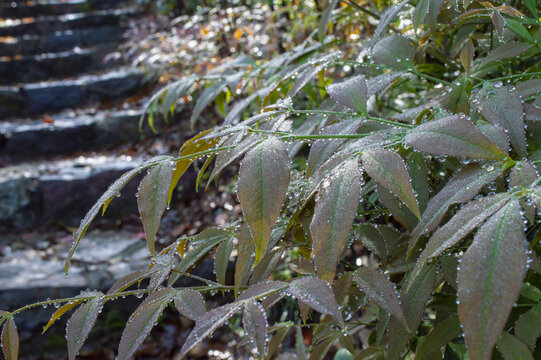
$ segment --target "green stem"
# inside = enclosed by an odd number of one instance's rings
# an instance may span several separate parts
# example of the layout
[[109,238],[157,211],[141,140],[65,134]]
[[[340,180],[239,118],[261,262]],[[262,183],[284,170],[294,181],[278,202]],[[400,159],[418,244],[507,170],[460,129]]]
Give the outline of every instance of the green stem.
[[448,81],[441,79],[435,77],[427,74],[425,74],[415,69],[411,69],[410,71],[411,73],[423,78],[434,81],[435,82],[447,85],[452,85],[452,83]]

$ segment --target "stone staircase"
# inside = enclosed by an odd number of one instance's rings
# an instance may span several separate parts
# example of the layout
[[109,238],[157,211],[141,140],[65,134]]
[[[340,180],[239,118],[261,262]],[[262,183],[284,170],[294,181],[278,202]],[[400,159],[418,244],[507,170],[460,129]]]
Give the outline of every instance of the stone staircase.
[[[73,295],[80,289],[90,287],[105,287],[116,278],[147,264],[148,257],[140,227],[133,225],[128,229],[109,231],[94,228],[87,235],[109,250],[99,251],[94,247],[82,248],[72,267],[73,277],[67,278],[63,276],[62,264],[71,243],[70,234],[90,207],[116,178],[139,164],[142,159],[117,150],[154,135],[147,129],[141,134],[139,127],[142,103],[150,85],[144,72],[130,67],[117,60],[106,62],[103,58],[118,47],[128,20],[136,16],[140,11],[122,0],[48,0],[44,1],[0,0],[0,309],[9,310],[35,300],[38,295],[42,298]],[[136,178],[123,190],[120,198],[113,201],[104,221],[113,224],[136,210],[135,192],[138,183]],[[22,317],[21,329],[31,330],[37,321],[31,311]],[[119,260],[127,249],[130,262]],[[184,131],[179,142],[191,135],[190,131]]]

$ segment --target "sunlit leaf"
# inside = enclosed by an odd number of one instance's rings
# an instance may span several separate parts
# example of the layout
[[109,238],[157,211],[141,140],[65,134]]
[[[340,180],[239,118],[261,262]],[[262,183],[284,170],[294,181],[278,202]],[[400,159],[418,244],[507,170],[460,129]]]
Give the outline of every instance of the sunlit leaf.
[[46,332],[52,324],[68,311],[82,302],[84,300],[76,300],[65,304],[57,309],[51,317],[48,322],[44,328],[42,332],[42,334]]
[[169,302],[170,302],[175,294],[174,290],[168,288],[164,288],[155,292],[147,297],[137,308],[130,317],[125,328],[120,341],[117,359],[120,360],[131,358],[139,347],[144,341],[152,329],[156,324],[160,316]]
[[361,158],[365,170],[371,178],[397,195],[419,219],[421,217],[420,210],[413,190],[408,172],[405,163],[399,155],[390,150],[381,148],[377,149],[372,149],[364,151]]
[[504,360],[535,360],[532,354],[526,345],[516,337],[506,332],[503,332],[497,344],[498,349],[503,356]]
[[103,305],[103,301],[101,297],[101,293],[94,292],[92,293],[85,294],[85,296],[93,296],[92,299],[88,300],[75,311],[67,322],[66,331],[66,336],[68,351],[68,356],[70,360],[74,360],[78,354],[80,350],[90,333],[95,323]]
[[214,260],[214,264],[216,277],[217,281],[221,284],[225,284],[227,268],[228,268],[229,261],[233,247],[233,239],[232,237],[221,243],[219,246],[218,246]]
[[243,323],[245,331],[255,344],[260,356],[265,356],[266,351],[267,333],[267,327],[268,327],[265,313],[261,306],[257,303],[253,302],[247,302],[244,307],[243,316]]
[[439,352],[441,348],[451,341],[461,333],[461,328],[458,316],[454,315],[442,321],[434,326],[434,327],[414,353],[416,354],[415,359],[423,360],[424,359],[432,359],[435,352]]
[[19,353],[19,337],[16,325],[11,315],[5,322],[2,329],[1,338],[1,344],[2,350],[6,360],[17,360]]
[[289,156],[282,142],[272,136],[258,145],[247,153],[240,166],[237,192],[243,213],[250,227],[255,247],[255,261],[256,265],[263,257],[273,226],[279,216],[282,205],[286,195],[290,177],[290,161]]
[[525,238],[518,200],[511,200],[501,209],[489,218],[485,224],[477,231],[472,244],[464,254],[458,275],[458,296],[459,300],[458,311],[464,330],[466,342],[470,359],[490,359],[492,351],[504,327],[511,309],[519,294],[521,281],[526,271],[527,256],[524,244]]
[[317,198],[313,216],[310,226],[310,232],[313,243],[314,262],[318,276],[332,284],[337,264],[345,248],[357,209],[361,185],[361,175],[357,160],[350,160],[331,176],[323,182]]
[[336,83],[326,86],[326,90],[330,97],[338,103],[365,115],[366,111],[367,93],[367,84],[366,79],[362,74],[342,82]]
[[291,282],[289,288],[291,295],[309,306],[313,309],[323,314],[327,314],[333,317],[338,324],[342,327],[344,326],[344,321],[341,314],[333,292],[328,282],[319,278],[309,277],[302,277]]
[[192,320],[196,321],[202,316],[206,313],[206,309],[204,301],[200,293],[194,290],[190,289],[181,289],[176,292],[173,299],[175,307],[180,314]]
[[514,335],[528,346],[530,350],[534,351],[537,340],[541,335],[541,327],[538,325],[541,324],[541,305],[537,305],[523,314],[522,314],[516,322],[514,328]]
[[376,270],[363,267],[359,267],[353,274],[353,276],[357,285],[366,295],[370,299],[383,309],[396,317],[396,319],[406,327],[408,327],[408,324],[402,310],[398,296],[395,289],[389,280],[382,274]]
[[414,50],[410,44],[408,39],[400,35],[395,34],[382,39],[376,43],[373,50],[372,59],[378,64],[384,65],[390,68],[400,70],[406,70],[413,67]]

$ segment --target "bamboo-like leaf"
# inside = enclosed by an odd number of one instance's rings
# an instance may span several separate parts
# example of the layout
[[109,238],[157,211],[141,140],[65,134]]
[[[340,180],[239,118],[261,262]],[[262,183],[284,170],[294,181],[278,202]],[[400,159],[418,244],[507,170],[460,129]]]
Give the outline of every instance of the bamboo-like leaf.
[[137,195],[137,202],[141,218],[144,228],[148,247],[151,255],[155,257],[155,245],[156,235],[160,227],[161,218],[168,204],[168,195],[173,175],[175,165],[174,161],[166,160],[156,166],[150,169],[145,177],[141,181]]
[[250,286],[250,287],[240,294],[238,298],[238,301],[262,298],[274,293],[278,293],[282,291],[287,289],[288,283],[280,281],[265,281]]
[[481,159],[496,160],[500,160],[505,157],[505,153],[493,144],[472,122],[462,115],[453,115],[439,120],[429,122],[413,129],[407,134],[404,140],[407,144],[420,151],[434,155],[448,155],[460,157],[467,157]]
[[367,81],[363,74],[342,82],[336,83],[326,86],[326,90],[330,97],[338,103],[365,115],[366,111],[367,93]]
[[527,42],[535,43],[534,39],[528,30],[522,23],[522,22],[509,17],[507,17],[505,23],[507,28],[513,32],[524,40],[529,41]]
[[1,340],[1,344],[2,350],[6,360],[17,360],[19,353],[19,337],[16,325],[11,315],[5,322],[2,329]]
[[322,13],[318,25],[318,37],[319,41],[323,43],[325,39],[326,33],[327,35],[327,30],[331,15],[334,8],[336,6],[337,0],[333,0],[329,1],[327,6]]
[[235,292],[235,296],[238,294],[240,287],[247,282],[250,274],[250,271],[254,261],[254,244],[248,226],[244,223],[241,228],[237,237],[238,242],[237,247],[237,257],[235,267],[234,282]]
[[478,108],[486,120],[492,123],[499,125],[508,131],[508,135],[515,150],[521,157],[525,157],[527,153],[526,148],[526,141],[524,125],[524,115],[522,107],[522,103],[519,95],[516,91],[512,91],[502,85],[499,86],[486,83],[480,96]]
[[64,314],[68,311],[82,302],[84,300],[77,300],[65,304],[56,310],[47,323],[42,332],[43,335],[47,330],[48,330],[50,326]]
[[66,336],[68,351],[68,356],[69,360],[75,360],[75,359],[84,343],[89,335],[96,321],[100,311],[103,305],[103,301],[101,297],[101,293],[93,292],[83,296],[94,296],[92,299],[88,300],[77,309],[72,315],[68,321],[66,329]]
[[458,296],[459,300],[458,313],[464,329],[466,343],[471,360],[491,359],[492,351],[504,327],[511,309],[519,294],[522,279],[526,271],[527,255],[524,246],[525,238],[518,200],[513,199],[488,219],[486,223],[479,229],[472,244],[464,254],[458,275]]
[[190,350],[202,341],[216,329],[221,326],[240,310],[244,304],[243,302],[236,302],[228,304],[216,308],[203,314],[196,322],[196,324],[192,331],[189,335],[182,347],[178,357],[181,358],[185,356]]
[[471,90],[473,86],[472,81],[468,78],[462,78],[455,83],[451,89],[441,100],[441,106],[445,109],[449,111],[454,114],[462,113],[467,115],[470,114],[470,102],[469,104]]
[[328,179],[323,181],[322,188],[319,192],[310,226],[310,233],[312,237],[314,259],[317,275],[332,284],[337,264],[345,248],[357,209],[361,185],[361,175],[356,158],[347,162],[334,174]]
[[258,303],[250,301],[245,304],[243,315],[243,323],[245,331],[255,344],[260,356],[265,356],[266,352],[267,330],[267,322],[265,312],[262,307]]
[[493,11],[491,18],[492,23],[498,34],[500,38],[503,37],[503,34],[506,23],[505,19],[501,14],[499,11]]
[[179,289],[174,296],[174,303],[177,310],[180,314],[192,320],[196,321],[202,316],[206,313],[206,307],[203,299],[200,293],[194,290],[190,289]]
[[400,71],[395,71],[397,72],[384,73],[375,77],[368,79],[366,84],[367,86],[367,93],[366,95],[367,99],[374,95],[379,94],[386,88],[400,77],[404,73]]
[[426,21],[428,24],[433,35],[436,33],[436,29],[437,19],[445,1],[446,0],[431,0],[428,8],[428,12],[426,16]]
[[366,295],[370,299],[387,312],[396,317],[396,319],[406,327],[408,327],[408,324],[400,305],[400,301],[394,287],[388,279],[382,274],[376,270],[363,267],[359,267],[353,274],[353,276],[357,285]]
[[387,264],[388,251],[386,242],[383,236],[379,231],[377,226],[367,223],[363,224],[355,225],[356,235],[358,236],[358,240],[367,248],[376,254],[377,254],[381,261],[384,266]]
[[410,0],[401,0],[387,9],[381,16],[377,27],[369,43],[369,49],[373,49],[376,43],[387,27],[393,20],[397,16],[400,11]]
[[482,60],[481,64],[487,64],[491,62],[507,59],[513,58],[523,53],[532,47],[532,45],[528,43],[518,42],[513,43],[506,43],[494,49]]
[[338,324],[342,327],[344,326],[344,321],[341,314],[333,292],[328,282],[318,278],[310,277],[302,277],[291,282],[289,288],[291,295],[309,306],[313,309],[323,314],[327,314],[333,317]]
[[497,344],[498,349],[503,356],[504,360],[535,360],[531,352],[526,345],[516,337],[506,332],[503,332]]
[[258,145],[247,153],[240,166],[237,192],[243,213],[250,228],[255,247],[255,265],[263,258],[271,233],[273,225],[279,217],[281,208],[286,195],[290,177],[290,161],[289,156],[282,142],[272,136]]
[[441,254],[446,250],[455,245],[493,214],[505,205],[510,200],[510,196],[506,193],[501,193],[472,201],[464,206],[461,210],[456,213],[450,221],[436,231],[430,239],[420,256],[410,277],[410,285],[427,261]]
[[230,238],[223,242],[218,246],[214,260],[214,265],[216,277],[217,281],[221,284],[225,284],[227,268],[229,263],[229,261],[233,247],[233,237]]
[[196,121],[205,108],[225,89],[228,84],[226,79],[221,79],[223,80],[218,80],[208,87],[203,90],[199,96],[194,108],[193,112],[190,118],[190,125],[192,129]]
[[266,280],[274,272],[276,267],[282,258],[284,251],[282,248],[275,248],[266,254],[256,267],[255,265],[250,278],[249,284],[254,284]]
[[470,66],[473,61],[474,53],[475,52],[472,40],[468,39],[464,45],[460,53],[460,59],[463,66],[467,75],[470,73]]
[[439,352],[441,348],[445,346],[461,333],[460,323],[458,316],[454,315],[435,325],[434,327],[417,349],[415,355],[415,360],[432,359],[435,352]]
[[383,205],[385,209],[389,211],[396,220],[405,228],[409,231],[417,224],[418,220],[408,208],[403,206],[403,204],[398,197],[386,188],[385,187],[376,185],[376,191],[379,199]]
[[414,57],[414,51],[407,38],[396,34],[384,38],[377,42],[373,50],[372,59],[378,64],[384,65],[390,68],[398,70],[406,70],[412,68],[414,65],[413,61]]
[[478,128],[489,140],[501,150],[507,154],[509,153],[509,140],[505,131],[500,125],[488,124],[479,124]]
[[368,347],[360,352],[355,356],[354,360],[378,360],[383,359],[384,354],[384,350],[376,347]]
[[413,190],[408,172],[405,163],[399,155],[392,151],[382,148],[377,149],[370,149],[363,152],[361,157],[364,168],[368,175],[378,183],[391,191],[399,197],[413,213],[419,218],[421,217],[420,210]]
[[114,283],[108,291],[107,295],[113,294],[121,291],[138,282],[147,277],[149,277],[159,269],[150,268],[152,269],[147,269],[134,272],[126,275],[121,278]]
[[420,0],[417,4],[413,12],[412,17],[412,21],[413,27],[416,31],[423,22],[428,12],[432,0]]
[[[337,58],[340,52],[332,52],[327,54],[312,62],[307,63],[305,68],[297,77],[295,81],[289,90],[287,96],[291,98],[314,78],[319,72],[327,67],[329,63]],[[292,74],[294,74],[298,71],[296,71]],[[284,77],[287,78],[288,76]]]
[[267,355],[266,359],[268,360],[273,359],[274,355],[283,341],[288,332],[291,327],[292,323],[284,323],[276,325],[277,328],[268,346]]
[[528,346],[530,350],[534,351],[537,340],[541,335],[541,326],[538,325],[541,324],[541,305],[537,305],[520,316],[519,319],[515,322],[514,331],[515,336],[523,342]]
[[170,302],[175,294],[175,291],[169,288],[165,288],[155,292],[147,297],[132,314],[129,319],[123,333],[120,342],[117,360],[131,359],[138,348],[144,341],[152,329],[156,324],[160,316],[169,302]]
[[538,15],[536,4],[536,0],[522,0],[522,1],[524,4],[530,11],[534,16],[536,18],[540,17]]
[[416,244],[419,237],[423,234],[428,234],[436,228],[448,209],[452,204],[463,203],[472,199],[481,189],[485,185],[495,180],[501,173],[501,169],[496,167],[488,167],[484,168],[477,164],[468,164],[452,178],[447,183],[429,202],[427,207],[419,223],[412,232],[410,237],[409,250],[413,249]]

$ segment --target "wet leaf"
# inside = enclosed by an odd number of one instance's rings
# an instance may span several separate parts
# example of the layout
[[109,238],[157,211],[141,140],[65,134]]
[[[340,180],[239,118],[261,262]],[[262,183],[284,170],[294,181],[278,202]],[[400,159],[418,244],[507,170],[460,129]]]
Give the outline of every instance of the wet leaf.
[[295,81],[289,90],[287,96],[291,98],[306,85],[322,70],[326,68],[330,62],[338,58],[339,52],[332,52],[329,54],[325,55],[320,58],[316,60],[306,64],[306,69],[301,72],[298,75]]
[[373,50],[374,46],[388,26],[398,14],[401,10],[410,0],[401,0],[390,7],[380,16],[379,22],[375,31],[370,41],[368,48]]
[[472,40],[468,39],[464,45],[460,53],[460,59],[463,66],[467,75],[470,73],[470,66],[473,61],[474,53],[475,52]]
[[510,200],[510,196],[506,192],[486,197],[469,202],[452,217],[450,221],[436,231],[428,242],[425,248],[418,259],[414,269],[410,278],[410,285],[427,261],[441,254],[446,250],[455,245],[493,214],[506,204]]
[[533,46],[529,43],[515,42],[513,43],[506,43],[490,51],[488,55],[481,61],[481,65],[487,64],[491,62],[507,59],[513,58],[525,52]]
[[235,296],[238,294],[240,287],[247,282],[250,274],[250,271],[254,261],[254,246],[248,226],[244,223],[241,228],[237,237],[238,242],[237,247],[237,255],[235,267],[234,282],[235,292]]
[[534,39],[527,29],[522,23],[521,21],[516,20],[512,18],[507,17],[505,23],[506,23],[506,27],[524,40],[534,43],[535,41]]
[[408,327],[408,324],[402,310],[398,296],[395,289],[389,280],[382,274],[376,270],[363,267],[359,267],[353,274],[354,279],[358,286],[366,295],[370,299],[387,312],[396,317],[396,319],[406,327]]
[[153,264],[152,268],[157,270],[151,274],[149,284],[147,288],[149,293],[153,293],[164,281],[171,271],[173,267],[173,263],[174,259],[175,251],[170,251],[170,252],[159,254],[156,258]]
[[516,164],[512,169],[509,176],[509,186],[511,187],[520,186],[527,187],[533,183],[538,177],[537,170],[532,166],[530,162],[526,161],[521,161]]
[[420,210],[413,190],[408,172],[405,163],[399,155],[389,150],[381,148],[367,150],[363,152],[361,157],[364,168],[368,175],[378,183],[391,191],[399,197],[414,214],[419,218],[421,217]]
[[107,295],[113,294],[124,290],[134,284],[138,282],[147,277],[149,277],[159,269],[155,269],[151,268],[152,269],[147,269],[134,272],[126,275],[121,278],[114,283],[108,291]]
[[244,304],[243,302],[236,302],[224,305],[207,312],[198,319],[195,326],[184,343],[178,356],[180,358],[184,357],[189,351],[202,341],[215,330],[226,322],[241,309]]
[[101,310],[103,303],[100,293],[93,292],[85,295],[86,296],[94,296],[92,299],[88,300],[75,311],[67,322],[66,332],[66,336],[68,351],[68,356],[70,360],[74,360],[82,347],[94,325]]
[[173,299],[175,307],[180,314],[192,320],[196,321],[202,316],[206,313],[206,307],[203,299],[200,293],[194,290],[190,289],[181,289],[176,292]]
[[354,360],[376,360],[383,359],[384,354],[384,350],[376,347],[368,347],[360,352],[355,356]]
[[536,0],[522,0],[522,2],[530,11],[535,18],[539,18],[536,5]]
[[515,91],[510,91],[506,86],[490,85],[486,83],[480,97],[478,107],[485,119],[491,123],[499,125],[508,131],[508,135],[515,150],[521,157],[525,157],[527,153],[526,148],[526,141],[524,125],[524,115],[521,100],[519,94]]
[[192,128],[205,108],[226,88],[228,83],[226,79],[221,79],[223,80],[218,80],[208,87],[204,89],[198,97],[197,101],[193,110],[192,116],[190,118],[190,124]]
[[333,0],[329,1],[327,6],[322,13],[318,25],[318,37],[319,41],[323,43],[325,39],[327,32],[328,25],[332,14],[332,12],[336,5],[337,1],[338,0]]
[[527,345],[531,351],[534,351],[537,340],[541,335],[541,327],[538,325],[541,324],[541,305],[537,305],[520,316],[519,319],[515,322],[514,331],[515,336]]
[[246,154],[240,166],[237,192],[243,213],[250,228],[255,247],[255,265],[263,258],[273,226],[279,216],[282,205],[286,195],[290,177],[290,161],[289,156],[282,142],[272,136],[258,145]]
[[504,30],[506,23],[505,19],[501,14],[499,11],[494,11],[491,16],[491,19],[494,26],[500,38],[503,37]]
[[417,349],[415,353],[415,359],[423,360],[424,359],[432,359],[435,352],[439,352],[441,348],[445,346],[462,332],[458,316],[454,315],[435,325],[431,332],[427,335],[425,339]]
[[407,134],[404,140],[407,144],[420,151],[434,155],[447,155],[461,157],[467,157],[479,159],[496,160],[500,160],[505,157],[505,153],[494,145],[472,122],[462,115],[453,115],[439,120],[429,122],[414,128]]
[[396,34],[386,37],[377,42],[373,50],[372,59],[378,64],[384,65],[390,68],[398,70],[406,70],[414,67],[413,58],[414,60],[414,51],[407,38]]
[[240,294],[238,298],[238,301],[253,299],[257,299],[262,298],[274,293],[280,292],[288,288],[288,283],[280,281],[265,281],[250,286],[250,287]]
[[498,349],[503,356],[504,360],[535,360],[532,354],[528,348],[524,343],[514,336],[506,332],[503,332],[497,344]]
[[412,17],[412,21],[413,27],[416,31],[417,30],[423,22],[428,12],[429,7],[432,0],[420,0],[417,4],[413,12]]
[[165,288],[155,292],[147,297],[137,308],[130,317],[125,328],[120,341],[117,359],[119,360],[130,359],[149,334],[152,329],[156,324],[160,316],[168,304],[173,298],[175,291],[169,288]]
[[426,209],[419,223],[412,232],[410,239],[409,250],[413,249],[416,244],[418,238],[423,234],[428,234],[436,228],[447,211],[452,204],[457,204],[466,202],[472,199],[481,189],[485,185],[495,180],[501,173],[501,169],[496,167],[490,168],[484,168],[477,164],[469,164],[453,176],[441,190],[430,200]]
[[324,180],[317,198],[313,216],[310,226],[310,233],[312,237],[314,259],[317,275],[332,284],[337,264],[345,248],[357,209],[361,185],[361,174],[356,160],[351,160],[346,163],[328,179]]
[[283,323],[281,324],[275,325],[278,327],[274,335],[269,343],[266,360],[267,359],[268,360],[272,359],[274,354],[275,354],[279,347],[282,343],[289,330],[290,329],[292,324],[290,323]]
[[359,241],[367,248],[376,254],[377,254],[381,261],[384,266],[387,264],[388,251],[386,243],[384,238],[376,226],[371,224],[366,223],[364,224],[360,224],[355,226],[355,231]]
[[73,301],[65,304],[56,310],[47,323],[42,332],[43,335],[47,330],[48,330],[50,326],[64,314],[68,311],[82,302],[84,300],[80,300],[76,301]]
[[289,288],[291,295],[309,306],[313,309],[323,314],[327,314],[333,317],[338,324],[342,327],[345,325],[333,292],[328,282],[319,278],[309,277],[304,277],[302,278],[296,279],[291,282]]
[[531,79],[521,82],[516,85],[516,89],[522,98],[526,98],[530,96],[537,95],[541,92],[541,79]]
[[19,337],[16,325],[11,315],[4,323],[2,330],[1,339],[1,344],[2,350],[6,360],[17,360],[19,353]]
[[495,145],[500,149],[507,154],[509,154],[510,145],[509,144],[509,140],[505,131],[501,126],[492,124],[479,124],[478,127],[481,132]]
[[260,356],[265,356],[266,350],[267,327],[268,327],[265,313],[262,307],[258,303],[252,302],[247,302],[244,307],[243,318],[243,323],[245,331],[255,344]]
[[467,115],[470,114],[470,104],[469,102],[471,90],[473,85],[470,79],[466,78],[462,78],[455,84],[453,86],[449,92],[445,95],[441,101],[441,104],[443,108],[448,110],[453,113],[456,114],[462,113]]
[[342,82],[336,83],[326,86],[326,89],[329,96],[338,103],[365,115],[366,111],[367,93],[367,81],[363,74],[355,77],[346,80]]
[[433,35],[436,33],[436,29],[437,19],[445,1],[446,0],[431,0],[428,8],[428,12],[426,16],[426,21],[428,24]]
[[225,284],[227,268],[228,268],[229,261],[233,247],[233,237],[230,237],[219,245],[216,251],[216,254],[214,259],[214,263],[216,278],[219,283],[224,285]]
[[504,327],[511,309],[519,294],[521,282],[526,270],[527,255],[524,246],[525,238],[518,200],[511,200],[501,209],[489,218],[485,224],[477,231],[472,244],[464,254],[458,275],[458,296],[459,300],[458,311],[460,319],[464,329],[466,345],[471,359],[490,359],[492,351]]
[[284,251],[282,248],[275,248],[266,254],[257,266],[253,269],[252,274],[249,281],[249,284],[254,284],[259,282],[264,281],[275,271],[276,267],[282,258]]

